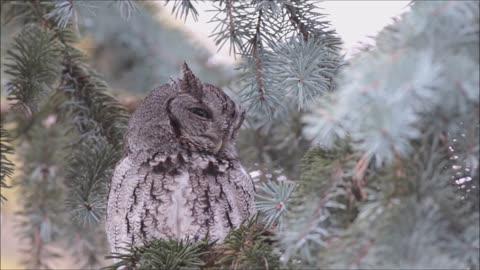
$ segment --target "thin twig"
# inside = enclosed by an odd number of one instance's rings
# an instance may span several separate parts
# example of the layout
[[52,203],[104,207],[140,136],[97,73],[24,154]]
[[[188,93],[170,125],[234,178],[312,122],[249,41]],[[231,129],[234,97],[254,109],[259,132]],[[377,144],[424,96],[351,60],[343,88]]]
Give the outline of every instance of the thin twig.
[[234,23],[234,19],[232,13],[232,0],[227,0],[226,5],[227,3],[227,12],[229,19],[229,25],[230,35],[233,36],[235,32]]
[[256,80],[257,80],[259,96],[261,101],[265,101],[264,94],[264,84],[262,78],[262,63],[260,58],[258,54],[258,49],[261,45],[260,32],[260,27],[262,14],[262,10],[260,10],[259,13],[256,27],[256,31],[252,46],[253,46],[253,55],[255,59],[256,64]]
[[302,23],[297,15],[297,10],[294,6],[290,5],[285,5],[287,10],[288,10],[290,16],[289,17],[290,21],[296,26],[302,35],[304,39],[304,41],[308,41],[309,35],[307,28],[307,26],[303,23]]

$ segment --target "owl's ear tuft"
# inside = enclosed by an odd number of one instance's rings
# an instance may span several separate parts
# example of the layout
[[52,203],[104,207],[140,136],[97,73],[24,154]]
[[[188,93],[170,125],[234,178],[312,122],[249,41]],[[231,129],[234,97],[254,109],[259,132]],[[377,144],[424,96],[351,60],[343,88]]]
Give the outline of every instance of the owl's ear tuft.
[[200,80],[195,76],[186,63],[185,61],[183,65],[182,66],[183,79],[182,77],[181,82],[180,86],[182,91],[188,92],[192,94],[194,96],[200,100],[203,94],[203,86]]

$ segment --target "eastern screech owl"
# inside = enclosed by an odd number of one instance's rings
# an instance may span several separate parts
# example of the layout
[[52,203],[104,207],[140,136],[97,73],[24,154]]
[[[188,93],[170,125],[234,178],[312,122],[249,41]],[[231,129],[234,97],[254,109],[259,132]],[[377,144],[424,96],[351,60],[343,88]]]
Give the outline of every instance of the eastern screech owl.
[[254,186],[253,182],[240,163],[234,146],[236,136],[244,118],[244,112],[220,88],[207,84],[202,84],[184,63],[183,68],[183,78],[162,86],[150,93],[131,116],[125,140],[126,149],[124,156],[115,168],[108,199],[106,229],[112,252],[118,252],[129,243],[135,245],[141,245],[143,241],[155,239],[180,239],[188,237],[196,240],[203,239],[208,235],[209,239],[222,241],[229,230],[237,226],[254,213]]

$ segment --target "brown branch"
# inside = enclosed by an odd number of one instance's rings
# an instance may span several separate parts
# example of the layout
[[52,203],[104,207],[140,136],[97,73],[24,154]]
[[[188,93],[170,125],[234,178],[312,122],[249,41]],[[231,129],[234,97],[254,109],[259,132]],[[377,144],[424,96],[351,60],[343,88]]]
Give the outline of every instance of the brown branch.
[[358,266],[358,265],[363,258],[367,255],[370,249],[374,243],[374,240],[370,239],[362,248],[358,255],[357,256],[354,261],[352,261],[349,268],[352,268],[352,266]]
[[227,7],[227,15],[229,18],[229,25],[230,35],[232,35],[233,37],[235,30],[234,25],[234,21],[232,13],[232,0],[228,0],[226,1]]
[[34,259],[35,262],[33,266],[36,267],[38,267],[42,265],[41,260],[41,255],[42,243],[40,233],[40,228],[36,227],[34,233],[34,244],[35,248]]
[[332,185],[323,193],[319,203],[313,214],[312,218],[309,222],[306,230],[303,231],[298,239],[304,239],[308,234],[311,231],[316,227],[318,223],[317,221],[320,216],[325,208],[325,206],[328,201],[328,195],[335,189],[337,184],[342,181],[343,181],[341,164],[339,160],[337,160],[334,165],[335,167],[333,172],[332,173]]
[[297,10],[294,6],[290,5],[285,5],[287,10],[288,10],[290,16],[289,17],[290,21],[296,26],[302,35],[304,39],[304,41],[307,41],[309,37],[309,34],[306,25],[300,21],[300,19],[297,14]]
[[352,191],[358,201],[361,201],[367,197],[363,188],[365,185],[365,173],[368,166],[370,162],[370,158],[368,154],[366,152],[357,163],[353,171],[352,180]]
[[262,14],[262,10],[260,10],[257,22],[256,29],[255,38],[254,36],[252,47],[253,45],[253,55],[255,59],[256,65],[255,63],[256,69],[256,79],[258,86],[258,90],[261,102],[265,100],[264,95],[264,84],[262,78],[262,63],[260,58],[258,54],[258,49],[261,45],[260,34],[260,26]]

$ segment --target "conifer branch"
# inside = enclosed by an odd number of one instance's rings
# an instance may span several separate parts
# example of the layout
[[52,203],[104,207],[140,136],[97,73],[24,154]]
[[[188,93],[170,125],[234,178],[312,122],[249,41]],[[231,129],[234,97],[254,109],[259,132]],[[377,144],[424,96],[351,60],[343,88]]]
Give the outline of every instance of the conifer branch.
[[131,246],[126,248],[125,252],[110,255],[106,258],[112,258],[118,260],[118,262],[102,269],[107,270],[115,270],[122,267],[129,269],[198,269],[205,265],[204,259],[202,257],[206,254],[207,248],[211,246],[207,242],[201,241],[196,242],[186,239],[188,240],[157,240],[145,243],[140,247],[135,247]]
[[58,77],[60,71],[59,66],[61,57],[57,41],[55,40],[53,32],[40,28],[34,24],[31,24],[26,26],[20,34],[15,38],[11,48],[7,52],[5,67],[6,67],[5,73],[13,77],[7,84],[8,99],[15,102],[14,107],[23,110],[27,116],[31,116],[33,112],[39,111],[37,105],[48,93],[52,91],[52,85]]
[[[74,242],[67,247],[72,251],[78,251],[75,255],[80,264],[81,259],[85,259],[82,267],[91,268],[101,263],[99,250],[106,248],[104,239],[98,237],[98,231],[91,227],[102,221],[105,208],[107,185],[113,165],[117,161],[122,150],[123,134],[126,123],[126,112],[111,95],[106,92],[107,87],[97,74],[84,64],[84,56],[71,46],[77,37],[67,28],[72,25],[71,18],[58,18],[52,15],[65,16],[71,11],[68,6],[55,6],[48,2],[31,1],[29,7],[35,15],[35,24],[25,30],[27,34],[18,38],[17,42],[26,40],[10,51],[11,59],[18,61],[12,65],[10,73],[18,78],[19,83],[10,85],[12,95],[23,103],[29,103],[29,107],[36,106],[29,124],[32,128],[27,132],[39,132],[36,127],[42,122],[48,129],[57,122],[62,122],[63,131],[50,136],[56,146],[71,150],[70,155],[64,157],[59,153],[50,153],[57,158],[53,162],[55,177],[51,180],[56,182],[54,190],[49,184],[31,181],[39,171],[23,169],[25,177],[18,184],[25,195],[22,200],[23,210],[19,214],[26,219],[22,225],[24,235],[31,241],[32,260],[26,262],[35,268],[48,267],[49,258],[61,254],[53,254],[49,249],[50,245],[59,245],[62,238]],[[33,98],[29,97],[37,92],[25,86],[25,81],[32,78],[26,75],[32,74],[37,76],[43,72],[47,74],[43,84],[48,87],[44,95]],[[30,144],[26,152],[49,154],[45,149],[36,149],[49,140],[42,141],[36,134],[27,136]],[[55,62],[43,55],[51,51],[55,56]],[[55,8],[65,8],[65,12],[55,11]],[[75,223],[66,222],[73,215]],[[38,77],[32,77],[35,83],[39,82]],[[50,65],[55,68],[55,73],[50,70]],[[31,163],[26,156],[25,163]],[[35,186],[42,185],[42,191]],[[44,60],[39,63],[30,61]],[[24,69],[19,68],[25,62]],[[12,88],[18,84],[22,87]],[[58,202],[66,201],[66,205]],[[36,48],[46,46],[41,50]],[[88,224],[89,230],[84,229]],[[47,190],[43,191],[44,185]]]
[[304,41],[308,41],[309,36],[309,32],[307,30],[306,26],[302,23],[297,15],[297,10],[294,6],[290,5],[286,5],[286,9],[288,10],[289,14],[290,21],[297,27],[302,36]]
[[208,265],[213,269],[277,269],[280,265],[279,254],[275,252],[271,242],[271,234],[263,228],[263,226],[257,223],[258,216],[246,221],[236,229],[230,231],[222,244],[211,247],[211,254],[213,254]]
[[29,133],[32,143],[26,142],[20,147],[19,154],[25,162],[19,177],[15,179],[14,184],[22,195],[19,199],[21,210],[16,213],[20,221],[18,228],[21,239],[26,240],[27,244],[24,253],[30,255],[22,262],[28,267],[34,269],[50,269],[49,260],[60,255],[51,249],[53,244],[63,236],[65,221],[63,206],[59,203],[64,199],[62,171],[60,166],[62,158],[61,150],[62,146],[60,126],[55,121],[55,117],[53,115],[34,125]]
[[[0,165],[0,189],[8,188],[10,187],[6,182],[7,178],[11,178],[14,172],[14,165],[7,156],[13,154],[13,148],[11,145],[11,140],[9,135],[7,131],[3,127],[3,120],[0,124],[0,152],[1,156]],[[0,203],[7,199],[2,195],[0,194]]]
[[[293,47],[298,48],[295,44],[301,41],[308,43],[307,37],[314,36],[316,41],[310,44],[318,47],[318,51],[303,55],[307,51],[297,52],[289,52],[294,59],[326,58],[325,63],[318,63],[318,68],[325,68],[324,74],[325,78],[321,81],[322,88],[333,89],[333,82],[332,77],[337,71],[327,70],[334,66],[338,67],[340,59],[338,55],[340,40],[332,31],[328,30],[328,24],[323,21],[323,15],[312,11],[316,8],[314,4],[297,1],[280,2],[270,1],[253,1],[249,3],[225,1],[226,6],[222,7],[223,2],[217,6],[217,13],[211,21],[217,23],[213,35],[217,44],[223,45],[229,39],[234,52],[239,47],[239,54],[244,60],[240,67],[244,72],[244,76],[240,78],[240,96],[252,113],[263,115],[263,119],[270,119],[286,108],[286,104],[291,102],[290,97],[295,96],[282,93],[283,83],[278,77],[278,71],[273,69],[286,66],[277,55],[278,44],[288,44]],[[299,100],[298,107],[303,109],[303,100],[310,100],[312,92],[300,90],[297,94]],[[305,77],[314,76],[318,74],[315,70],[306,69],[302,72]],[[298,64],[303,67],[311,67],[312,63],[302,63]],[[296,32],[299,32],[302,38],[298,38]],[[226,14],[224,18],[220,16]]]
[[290,204],[291,196],[297,185],[293,182],[287,182],[286,180],[280,181],[274,181],[270,180],[258,186],[257,185],[256,204],[256,208],[263,216],[263,222],[265,222],[265,228],[270,228],[274,226],[279,230],[283,230],[284,218],[288,211]]
[[[431,29],[422,29],[411,37],[403,27],[413,21],[423,21],[430,16],[429,9],[439,8],[434,4],[416,4],[409,15],[395,25],[384,29],[376,39],[378,48],[364,54],[352,63],[356,63],[345,68],[344,73],[349,75],[344,78],[340,92],[333,99],[334,110],[317,118],[317,124],[311,125],[308,129],[324,130],[319,140],[332,141],[331,137],[348,132],[352,137],[357,148],[373,156],[377,167],[394,162],[396,156],[404,157],[413,151],[411,142],[421,136],[419,123],[426,117],[436,115],[449,121],[457,115],[478,107],[477,87],[478,76],[468,76],[464,74],[479,74],[475,61],[466,61],[461,63],[463,73],[452,69],[453,63],[465,58],[461,56],[443,57],[443,53],[436,50],[439,41],[443,43],[447,51],[458,45],[472,54],[479,38],[471,36],[474,32],[478,33],[478,7],[470,2],[463,2],[446,7],[447,11],[431,18],[438,22],[447,18],[455,21],[448,30],[455,34],[458,42],[450,43],[441,37],[438,42]],[[422,39],[424,31],[431,35],[428,43],[422,43],[423,52],[413,46]],[[405,80],[398,80],[389,73],[401,69],[406,71],[402,75]],[[448,89],[459,89],[459,81],[465,94],[456,94]],[[447,30],[434,22],[440,34]],[[391,40],[402,40],[402,44],[395,45],[390,44]],[[402,57],[393,57],[392,63],[392,55],[396,55],[400,50]],[[324,116],[336,119],[336,122],[328,121]],[[402,69],[415,64],[416,69]],[[396,90],[394,96],[389,91],[392,87]],[[471,30],[463,32],[464,26]],[[342,126],[335,124],[342,121]]]
[[[172,13],[174,13],[175,17],[186,20],[189,14],[192,14],[194,21],[198,21],[198,12],[195,7],[193,3],[197,1],[198,0],[185,0],[183,1],[174,1]],[[172,0],[166,0],[165,6],[166,5]]]
[[137,9],[137,5],[135,2],[135,0],[115,0],[115,4],[116,4],[119,10],[122,17],[123,18],[128,20]]

